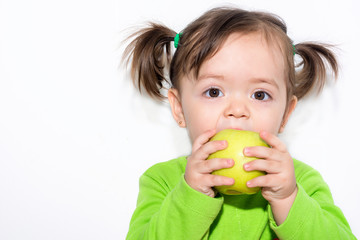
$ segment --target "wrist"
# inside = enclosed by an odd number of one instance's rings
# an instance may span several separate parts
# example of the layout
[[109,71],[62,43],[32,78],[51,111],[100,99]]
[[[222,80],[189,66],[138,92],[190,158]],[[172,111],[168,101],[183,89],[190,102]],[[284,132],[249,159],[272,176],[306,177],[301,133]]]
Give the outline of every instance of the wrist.
[[284,198],[273,198],[269,200],[268,199],[269,204],[273,207],[274,206],[280,206],[285,203],[291,203],[291,206],[296,197],[298,190],[297,186],[295,186],[295,187],[291,194]]
[[275,221],[278,226],[282,224],[286,219],[294,202],[297,195],[298,190],[297,185],[294,190],[288,197],[281,199],[274,199],[270,201],[269,202],[269,203],[271,207],[274,218]]

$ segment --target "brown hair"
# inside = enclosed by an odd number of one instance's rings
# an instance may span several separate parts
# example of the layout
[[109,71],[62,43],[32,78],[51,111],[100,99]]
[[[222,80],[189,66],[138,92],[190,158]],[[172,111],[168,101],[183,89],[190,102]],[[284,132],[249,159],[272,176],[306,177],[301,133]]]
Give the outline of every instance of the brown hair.
[[[176,32],[160,24],[150,23],[149,27],[143,29],[133,34],[128,38],[134,38],[125,50],[122,61],[131,62],[131,76],[139,90],[145,89],[148,94],[158,100],[164,97],[160,91],[164,86],[164,82],[168,82],[173,87],[179,90],[179,80],[184,76],[191,73],[197,78],[202,63],[215,54],[230,34],[240,32],[245,34],[257,32],[261,33],[269,43],[278,45],[284,57],[288,101],[294,94],[299,100],[313,89],[321,91],[326,81],[327,68],[329,65],[336,79],[338,72],[338,66],[335,55],[330,49],[330,45],[312,42],[306,42],[293,45],[292,41],[287,35],[287,28],[285,22],[277,15],[261,12],[248,11],[236,8],[215,8],[208,11],[187,26],[183,31],[176,51],[172,55],[172,45]],[[302,60],[295,66],[295,52]]]

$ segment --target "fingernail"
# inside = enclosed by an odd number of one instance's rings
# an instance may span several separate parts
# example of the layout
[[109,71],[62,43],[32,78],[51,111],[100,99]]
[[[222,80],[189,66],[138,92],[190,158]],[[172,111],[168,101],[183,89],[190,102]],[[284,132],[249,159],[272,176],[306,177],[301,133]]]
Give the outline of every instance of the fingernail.
[[248,187],[251,187],[252,186],[252,182],[250,181],[248,181],[247,184]]
[[232,159],[228,159],[227,162],[229,166],[233,166],[234,163]]
[[264,138],[265,137],[267,136],[267,132],[265,131],[261,131],[260,133],[260,137]]
[[247,146],[244,150],[244,154],[246,155],[250,154],[250,150]]
[[249,169],[249,164],[244,164],[244,169],[247,170]]
[[236,182],[235,181],[233,178],[229,178],[227,182],[228,182],[228,185],[232,185]]

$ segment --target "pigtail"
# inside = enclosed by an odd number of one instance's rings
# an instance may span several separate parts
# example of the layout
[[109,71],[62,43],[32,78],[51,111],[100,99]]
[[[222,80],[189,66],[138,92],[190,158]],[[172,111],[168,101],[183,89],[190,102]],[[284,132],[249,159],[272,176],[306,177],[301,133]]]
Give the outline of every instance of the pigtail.
[[159,100],[164,98],[160,91],[164,86],[164,82],[168,82],[167,77],[167,71],[165,71],[170,64],[172,56],[171,43],[177,33],[162,25],[151,22],[149,27],[140,30],[131,35],[128,39],[134,38],[126,48],[123,55],[123,61],[127,65],[131,62],[130,72],[133,82],[141,93],[143,89],[152,97]]
[[295,74],[295,90],[294,94],[299,99],[303,98],[307,94],[313,89],[314,89],[319,93],[323,88],[326,82],[327,74],[327,69],[330,68],[336,80],[338,73],[338,64],[334,53],[329,49],[333,46],[329,45],[321,44],[310,42],[304,42],[306,43],[295,44],[294,49],[295,53],[299,55],[303,60],[298,64],[297,64],[296,68],[302,68]]

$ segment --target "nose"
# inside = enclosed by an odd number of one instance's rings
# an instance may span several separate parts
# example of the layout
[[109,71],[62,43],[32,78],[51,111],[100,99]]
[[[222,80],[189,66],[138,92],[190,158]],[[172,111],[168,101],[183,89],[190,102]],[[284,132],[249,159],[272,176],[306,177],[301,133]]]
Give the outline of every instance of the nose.
[[225,117],[230,118],[241,118],[248,119],[250,115],[250,112],[247,105],[244,101],[236,100],[230,102],[225,111]]

